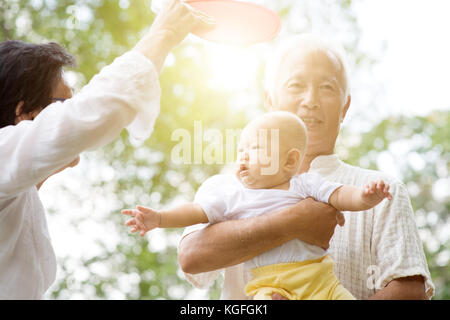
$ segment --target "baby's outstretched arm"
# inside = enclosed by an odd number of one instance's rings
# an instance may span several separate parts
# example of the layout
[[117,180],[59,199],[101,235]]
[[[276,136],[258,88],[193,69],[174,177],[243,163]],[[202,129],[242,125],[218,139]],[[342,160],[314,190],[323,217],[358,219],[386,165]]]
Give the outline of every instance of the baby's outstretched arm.
[[343,186],[335,190],[329,198],[329,203],[338,210],[343,211],[361,211],[370,209],[379,203],[385,198],[392,200],[392,196],[389,192],[389,185],[385,184],[383,180],[374,181],[361,188],[350,186]]
[[122,210],[122,214],[128,215],[133,217],[125,223],[127,226],[131,227],[131,232],[136,232],[140,230],[140,235],[143,236],[149,231],[156,228],[173,228],[184,227],[200,223],[204,223],[208,222],[207,216],[199,204],[189,203],[167,210],[157,210],[141,206],[137,206],[136,209],[128,209]]

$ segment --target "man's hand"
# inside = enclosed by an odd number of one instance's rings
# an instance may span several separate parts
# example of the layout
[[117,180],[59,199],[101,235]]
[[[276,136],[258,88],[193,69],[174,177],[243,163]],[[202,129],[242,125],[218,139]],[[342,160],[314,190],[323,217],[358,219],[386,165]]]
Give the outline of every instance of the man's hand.
[[[302,219],[296,219],[302,221],[302,225],[297,225],[294,223],[291,227],[292,232],[298,235],[296,237],[303,241],[320,247],[326,250],[329,246],[329,243],[334,233],[336,225],[344,226],[345,219],[342,213],[338,211],[332,206],[325,203],[316,201],[310,197],[301,201],[295,206],[290,209],[292,214],[302,215]],[[304,228],[309,228],[309,232],[305,232]],[[305,218],[308,221],[305,223]]]
[[127,221],[124,225],[131,227],[131,232],[134,233],[141,230],[140,235],[144,236],[147,232],[160,226],[161,220],[161,216],[159,212],[150,208],[143,207],[141,206],[137,206],[137,209],[128,209],[122,210],[122,214],[132,216],[133,218]]

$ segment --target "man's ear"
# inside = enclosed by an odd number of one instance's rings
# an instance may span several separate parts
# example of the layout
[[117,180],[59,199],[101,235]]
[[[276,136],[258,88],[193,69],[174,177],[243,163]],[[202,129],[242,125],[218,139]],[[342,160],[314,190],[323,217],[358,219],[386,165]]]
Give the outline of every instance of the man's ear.
[[264,90],[264,105],[266,110],[269,111],[273,111],[273,106],[272,99],[268,91],[266,90]]
[[351,102],[351,95],[348,95],[346,104],[345,105],[343,108],[343,110],[341,116],[341,122],[340,120],[341,124],[345,118],[347,112],[350,106]]
[[300,164],[301,154],[299,150],[295,148],[294,148],[290,150],[289,150],[287,155],[286,160],[284,167],[287,171],[291,172],[292,171],[297,171]]

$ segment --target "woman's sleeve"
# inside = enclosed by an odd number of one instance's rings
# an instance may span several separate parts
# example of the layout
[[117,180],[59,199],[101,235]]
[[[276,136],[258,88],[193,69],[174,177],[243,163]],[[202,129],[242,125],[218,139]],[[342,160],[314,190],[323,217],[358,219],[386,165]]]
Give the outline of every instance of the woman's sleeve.
[[110,65],[102,69],[80,92],[71,99],[49,105],[32,121],[23,121],[15,126],[10,126],[0,129],[0,197],[10,196],[21,192],[35,185],[75,159],[79,153],[105,145],[117,137],[126,126],[132,137],[143,140],[149,137],[159,112],[160,94],[161,90],[157,73],[151,61],[138,52],[131,51],[118,58]]

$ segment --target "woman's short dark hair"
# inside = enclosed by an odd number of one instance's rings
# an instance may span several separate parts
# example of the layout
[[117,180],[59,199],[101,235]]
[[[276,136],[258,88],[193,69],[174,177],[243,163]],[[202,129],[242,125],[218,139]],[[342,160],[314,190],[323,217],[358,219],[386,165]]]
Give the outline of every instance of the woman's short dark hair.
[[40,44],[40,45],[27,43],[16,40],[9,40],[0,43],[0,128],[10,125],[14,125],[16,117],[15,110],[19,102],[23,101],[22,113],[27,113],[42,109],[51,104],[52,92],[55,87],[61,78],[63,66],[75,66],[75,58],[57,43]]

